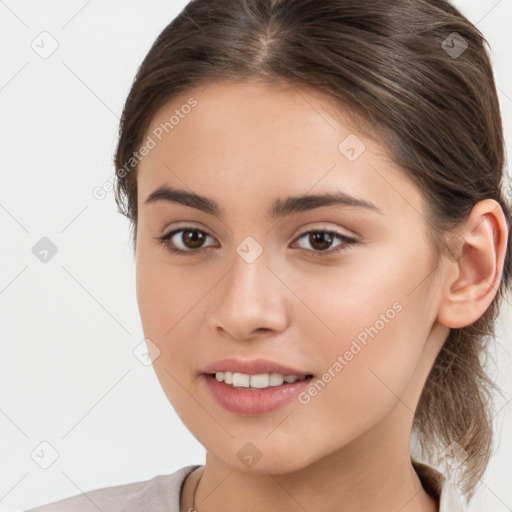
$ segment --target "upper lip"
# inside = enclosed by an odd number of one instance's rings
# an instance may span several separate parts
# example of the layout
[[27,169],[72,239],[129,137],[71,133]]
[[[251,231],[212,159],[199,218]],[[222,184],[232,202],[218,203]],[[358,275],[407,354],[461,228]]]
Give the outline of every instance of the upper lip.
[[228,371],[247,374],[249,375],[278,373],[284,375],[295,375],[300,377],[313,374],[306,372],[269,360],[261,359],[255,359],[247,360],[235,358],[229,358],[227,359],[219,360],[207,366],[202,370],[204,373],[211,374],[218,372],[223,372]]

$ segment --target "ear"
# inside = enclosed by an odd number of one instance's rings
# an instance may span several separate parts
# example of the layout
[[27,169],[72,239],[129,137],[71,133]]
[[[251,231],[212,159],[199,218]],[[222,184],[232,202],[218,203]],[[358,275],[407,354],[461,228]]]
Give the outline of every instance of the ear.
[[480,318],[484,314],[498,291],[502,275],[507,246],[508,232],[508,227],[504,213],[498,202],[492,199],[486,199],[477,203],[473,208],[467,220],[454,236],[455,245],[458,249],[452,260],[446,260],[443,291],[439,307],[438,320],[441,324],[451,328],[461,328],[471,324]]

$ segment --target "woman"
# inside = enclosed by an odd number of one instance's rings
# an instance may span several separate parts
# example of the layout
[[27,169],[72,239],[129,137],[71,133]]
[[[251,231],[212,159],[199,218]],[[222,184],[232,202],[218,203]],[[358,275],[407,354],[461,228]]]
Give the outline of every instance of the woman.
[[492,444],[491,382],[481,363],[510,276],[510,208],[502,192],[504,153],[501,119],[494,80],[482,33],[445,0],[194,0],[161,32],[141,66],[125,104],[116,155],[117,204],[132,223],[139,309],[151,359],[163,389],[185,425],[206,448],[206,464],[189,466],[151,480],[95,490],[32,511],[83,510],[226,511],[295,510],[445,512],[463,511],[488,463]]

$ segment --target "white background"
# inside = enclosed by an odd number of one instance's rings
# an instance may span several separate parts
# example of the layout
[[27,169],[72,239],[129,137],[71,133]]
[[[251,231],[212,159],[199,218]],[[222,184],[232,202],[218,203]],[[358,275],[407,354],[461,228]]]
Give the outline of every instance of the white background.
[[[135,271],[127,220],[117,213],[112,191],[102,201],[94,198],[91,191],[111,178],[119,117],[135,72],[156,36],[187,3],[182,0],[120,1],[79,0],[54,2],[0,0],[0,85],[1,175],[0,197],[1,245],[0,306],[2,314],[0,373],[2,396],[0,412],[1,433],[0,502],[1,511],[19,511],[94,489],[148,479],[159,474],[168,474],[186,465],[204,463],[204,449],[184,427],[163,392],[151,366],[143,366],[131,351],[144,339],[135,295]],[[504,390],[504,397],[497,397],[497,449],[470,511],[503,512],[512,509],[512,414],[511,335],[511,307],[506,303],[500,319],[499,335],[490,352],[498,364],[489,368]],[[454,3],[483,32],[491,44],[509,154],[512,134],[512,30],[512,0],[461,0]],[[58,451],[58,459],[47,469],[42,469],[30,456],[44,440]],[[56,52],[44,60],[30,46],[44,30],[59,43]],[[46,264],[38,261],[31,249],[42,237],[48,237],[59,250]]]

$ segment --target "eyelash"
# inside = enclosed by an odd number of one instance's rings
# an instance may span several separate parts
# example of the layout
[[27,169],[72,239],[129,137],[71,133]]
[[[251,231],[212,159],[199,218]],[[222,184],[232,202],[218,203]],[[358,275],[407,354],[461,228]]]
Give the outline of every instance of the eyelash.
[[[355,239],[334,231],[326,230],[311,230],[300,233],[297,237],[294,242],[300,240],[304,235],[308,235],[312,233],[325,233],[333,235],[341,240],[341,242],[334,250],[318,251],[303,249],[299,249],[308,252],[309,254],[315,257],[327,257],[337,253],[349,247],[358,243]],[[178,233],[187,231],[198,232],[207,236],[211,236],[203,230],[190,226],[186,226],[172,231],[160,237],[155,237],[160,245],[161,244],[171,253],[181,256],[187,256],[196,254],[208,248],[209,247],[202,247],[198,249],[186,250],[177,249],[170,244],[170,239]]]

